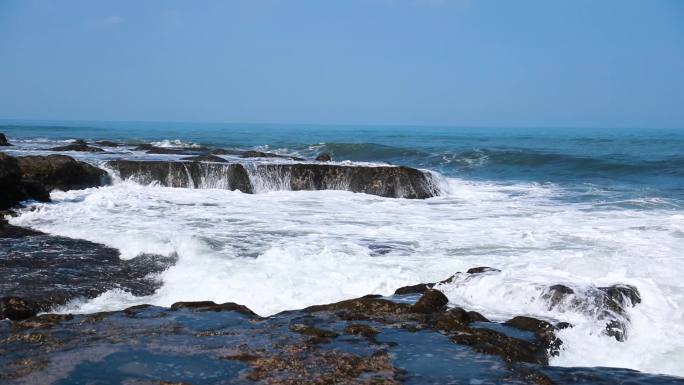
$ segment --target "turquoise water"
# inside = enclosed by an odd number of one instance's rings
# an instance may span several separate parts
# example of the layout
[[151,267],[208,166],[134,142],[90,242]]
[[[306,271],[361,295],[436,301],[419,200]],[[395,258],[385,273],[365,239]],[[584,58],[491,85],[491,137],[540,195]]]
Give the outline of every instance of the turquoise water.
[[513,128],[496,128],[381,126],[344,126],[237,124],[107,122],[24,122],[11,121],[0,124],[0,130],[11,138],[22,139],[42,138],[62,140],[77,138],[118,140],[130,143],[176,139],[212,147],[254,148],[313,157],[321,152],[330,152],[336,160],[385,162],[435,170],[449,177],[479,180],[546,183],[561,185],[568,192],[562,199],[578,201],[601,201],[620,204],[680,208],[684,206],[684,130],[663,129]]

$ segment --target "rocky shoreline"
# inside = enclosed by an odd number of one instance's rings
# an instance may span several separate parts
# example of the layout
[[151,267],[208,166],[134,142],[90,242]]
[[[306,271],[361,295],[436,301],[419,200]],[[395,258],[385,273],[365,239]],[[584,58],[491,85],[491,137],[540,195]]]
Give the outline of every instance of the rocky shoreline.
[[[140,296],[151,295],[163,284],[155,277],[176,262],[175,256],[144,255],[122,261],[117,250],[89,241],[61,237],[11,225],[0,219],[0,336],[0,383],[17,384],[115,383],[136,384],[392,384],[407,383],[422,384],[467,383],[490,384],[552,384],[683,383],[682,379],[611,368],[561,368],[549,366],[549,359],[561,353],[563,342],[558,332],[574,326],[561,320],[542,320],[523,314],[501,322],[491,321],[483,314],[451,304],[443,291],[445,285],[501,272],[492,267],[477,267],[450,275],[441,281],[401,287],[391,296],[371,295],[262,317],[239,303],[179,302],[167,307],[138,305],[123,310],[90,314],[50,314],[73,301],[91,299],[115,288]],[[292,190],[342,189],[387,197],[426,198],[437,194],[427,173],[404,167],[355,167],[315,163],[259,164],[249,171],[243,165],[194,149],[193,157],[178,161],[110,161],[105,165],[124,178],[176,187],[236,189],[249,194],[256,190],[247,171],[285,176]],[[27,200],[49,201],[49,191],[98,187],[110,182],[106,171],[64,155],[13,157],[0,153],[0,210],[8,210]],[[545,287],[543,297],[549,308],[569,307],[590,312],[605,325],[604,333],[620,342],[628,338],[628,308],[641,304],[638,288],[624,284],[578,289],[559,284]],[[84,141],[54,151],[98,151]],[[210,175],[225,185],[207,185]],[[241,155],[273,158],[268,153]],[[117,144],[101,142],[102,147]]]

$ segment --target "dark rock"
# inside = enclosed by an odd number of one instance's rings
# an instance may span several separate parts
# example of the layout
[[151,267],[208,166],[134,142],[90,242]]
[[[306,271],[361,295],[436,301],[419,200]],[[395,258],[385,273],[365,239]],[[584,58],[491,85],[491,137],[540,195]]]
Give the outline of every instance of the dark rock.
[[0,299],[0,319],[20,320],[30,318],[38,313],[37,307],[33,304],[19,297],[9,296],[11,297],[4,297]]
[[448,299],[442,292],[432,289],[428,289],[422,296],[417,303],[412,306],[411,311],[418,313],[432,313],[441,311],[445,309],[448,303]]
[[505,322],[505,324],[519,329],[533,332],[537,334],[542,334],[554,330],[554,327],[548,322],[531,317],[523,316],[517,316]]
[[190,148],[180,147],[158,147],[151,144],[142,144],[137,146],[132,150],[137,151],[144,151],[148,154],[158,154],[181,155],[205,155],[209,153],[209,149],[205,147],[194,147]]
[[483,329],[470,329],[466,331],[454,334],[451,338],[457,343],[470,346],[476,351],[481,353],[501,356],[506,362],[524,362],[544,365],[548,365],[548,358],[546,354],[546,349],[544,345],[509,337],[503,333],[497,331],[481,328]]
[[177,302],[171,305],[171,310],[186,309],[193,309],[197,311],[203,311],[226,312],[231,311],[240,313],[252,317],[258,317],[258,315],[245,306],[230,302],[221,304],[217,304],[212,301],[196,301],[194,302]]
[[548,301],[550,309],[554,307],[561,303],[567,297],[574,294],[574,290],[571,288],[564,285],[557,284],[549,287],[544,293],[541,297]]
[[104,152],[101,148],[90,146],[82,139],[76,139],[71,144],[63,146],[56,147],[49,149],[52,151],[66,151],[89,152]]
[[110,147],[120,147],[121,145],[121,144],[116,142],[105,140],[101,141],[98,141],[94,143],[101,146]]
[[77,161],[68,156],[62,155],[51,155],[47,156],[28,156],[18,158],[19,165],[24,178],[41,183],[47,190],[57,189],[64,190],[79,189],[102,186],[107,183],[108,176],[106,172],[85,162]]
[[316,305],[308,307],[303,310],[306,312],[313,313],[325,311],[337,311],[341,310],[372,315],[399,314],[408,312],[411,306],[410,304],[396,303],[387,299],[377,298],[358,298],[325,305]]
[[0,210],[4,210],[15,206],[21,201],[31,199],[45,202],[50,200],[49,194],[42,184],[30,179],[26,179],[21,170],[19,160],[3,153],[0,153]]
[[7,139],[3,133],[0,133],[0,146],[11,146]]
[[[431,174],[405,167],[384,167],[350,166],[315,164],[258,164],[252,166],[255,178],[273,179],[273,185],[288,186],[292,190],[344,190],[388,197],[422,199],[438,195],[438,191],[433,182]],[[159,161],[143,161],[115,160],[107,162],[108,167],[118,171],[122,178],[126,179],[130,178],[142,184],[159,183],[166,186],[175,187],[236,189],[246,193],[254,193],[254,188],[244,165],[237,163],[226,163],[220,164]]]
[[108,166],[116,170],[123,179],[131,179],[142,184],[150,184],[155,182],[170,187],[201,188],[219,188],[231,190],[239,190],[245,193],[253,193],[253,188],[246,169],[240,164],[227,164],[191,162],[142,161],[116,160],[107,162]]
[[387,197],[417,199],[423,199],[438,195],[438,191],[433,182],[431,174],[407,167],[385,167],[349,166],[322,164],[267,164],[257,166],[257,171],[266,175],[288,175],[290,190],[344,190]]
[[321,329],[307,324],[296,323],[290,325],[289,328],[292,331],[304,335],[322,339],[335,338],[339,336],[337,333],[330,331]]
[[249,151],[244,151],[240,153],[240,158],[278,158],[289,159],[299,161],[304,161],[305,159],[298,157],[277,154],[264,152],[260,151],[248,150]]
[[325,162],[331,161],[332,159],[329,153],[322,153],[315,158],[316,161]]
[[228,163],[228,161],[218,156],[209,154],[211,155],[203,155],[181,158],[181,160],[187,161],[206,162],[227,163]]
[[53,236],[36,231],[0,223],[0,292],[4,296],[22,297],[39,311],[48,311],[57,306],[62,305],[76,298],[93,298],[109,290],[116,288],[127,291],[135,295],[152,295],[162,284],[151,275],[165,270],[175,262],[175,258],[159,256],[144,255],[128,260],[121,260],[117,250],[91,242],[63,237]]
[[241,153],[240,151],[223,149],[224,148],[218,148],[210,151],[210,154],[213,155],[238,155]]
[[432,288],[435,285],[432,283],[422,283],[417,285],[405,286],[400,288],[396,290],[394,294],[396,295],[417,294],[421,294]]
[[344,329],[344,333],[352,335],[359,335],[364,337],[368,339],[375,339],[375,337],[379,332],[378,330],[368,325],[350,323]]
[[478,274],[486,272],[500,272],[500,270],[494,268],[488,267],[474,267],[476,268],[471,268],[468,270],[467,271],[468,274]]
[[622,311],[626,307],[632,307],[640,303],[641,303],[641,297],[637,288],[631,285],[618,284],[608,287],[600,287],[599,290],[603,291],[606,295],[606,300],[611,302],[606,304],[612,310],[618,312]]

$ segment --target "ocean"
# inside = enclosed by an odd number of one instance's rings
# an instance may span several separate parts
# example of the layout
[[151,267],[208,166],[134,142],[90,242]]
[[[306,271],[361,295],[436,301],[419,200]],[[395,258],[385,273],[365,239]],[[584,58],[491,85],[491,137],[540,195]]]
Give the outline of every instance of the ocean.
[[[259,150],[307,158],[330,152],[334,162],[404,165],[435,172],[440,181],[440,195],[426,200],[395,199],[341,191],[288,191],[282,186],[262,183],[257,194],[215,189],[186,189],[147,185],[114,178],[114,183],[105,187],[52,193],[53,203],[31,202],[9,222],[53,234],[89,240],[117,248],[127,260],[145,252],[177,256],[179,262],[161,274],[162,287],[152,296],[138,297],[116,289],[90,300],[71,303],[58,311],[88,313],[147,303],[164,306],[183,300],[207,300],[242,303],[261,315],[372,294],[391,295],[397,287],[424,282],[435,282],[475,266],[490,266],[502,271],[442,287],[451,304],[477,311],[496,321],[522,314],[574,324],[557,333],[564,342],[560,356],[551,358],[551,365],[629,368],[647,372],[684,376],[684,148],[684,129],[491,128],[165,123],[39,122],[3,121],[0,129],[15,146],[4,149],[11,155],[48,154],[47,149],[77,139],[122,141],[130,146],[99,153],[68,153],[72,157],[96,164],[113,158],[171,158],[175,155],[148,155],[131,149],[137,144],[151,142],[163,147],[212,147]],[[620,283],[636,286],[643,302],[628,310],[627,337],[622,343],[602,332],[606,325],[591,308],[550,307],[541,299],[544,288],[561,283],[582,294],[583,289]]]

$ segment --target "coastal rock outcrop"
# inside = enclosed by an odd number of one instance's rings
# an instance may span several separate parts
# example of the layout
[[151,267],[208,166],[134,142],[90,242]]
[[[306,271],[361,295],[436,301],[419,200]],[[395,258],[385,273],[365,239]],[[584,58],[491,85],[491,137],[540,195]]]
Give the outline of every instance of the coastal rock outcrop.
[[11,319],[25,318],[38,312],[47,311],[77,298],[93,298],[107,291],[115,288],[127,291],[135,295],[150,295],[162,284],[149,275],[165,270],[175,262],[175,258],[144,254],[130,260],[121,260],[117,250],[88,241],[50,235],[40,232],[10,225],[0,220],[0,277],[0,295],[3,299],[4,316]]
[[0,146],[11,146],[11,145],[8,141],[6,137],[3,133],[0,133]]
[[101,186],[107,183],[107,173],[103,170],[84,162],[78,161],[68,156],[55,154],[46,156],[28,156],[17,158],[18,162],[23,178],[32,180],[41,183],[47,190],[58,189],[63,190],[80,189]]
[[88,145],[83,139],[78,139],[67,145],[55,147],[50,149],[52,151],[66,151],[87,152],[101,152],[105,151],[100,148]]
[[274,190],[343,190],[387,197],[421,199],[437,196],[439,192],[432,174],[408,167],[339,165],[294,163],[277,164],[203,163],[204,158],[199,158],[200,162],[145,161],[116,160],[107,162],[107,166],[119,173],[123,179],[132,179],[142,184],[158,183],[170,187],[215,188],[238,190],[247,193]]
[[321,153],[314,159],[317,161],[323,162],[327,162],[332,160],[331,155],[327,153]]
[[49,192],[40,184],[33,180],[25,178],[22,173],[18,159],[0,152],[0,210],[4,210],[13,207],[23,200],[32,199],[40,201],[50,201]]

